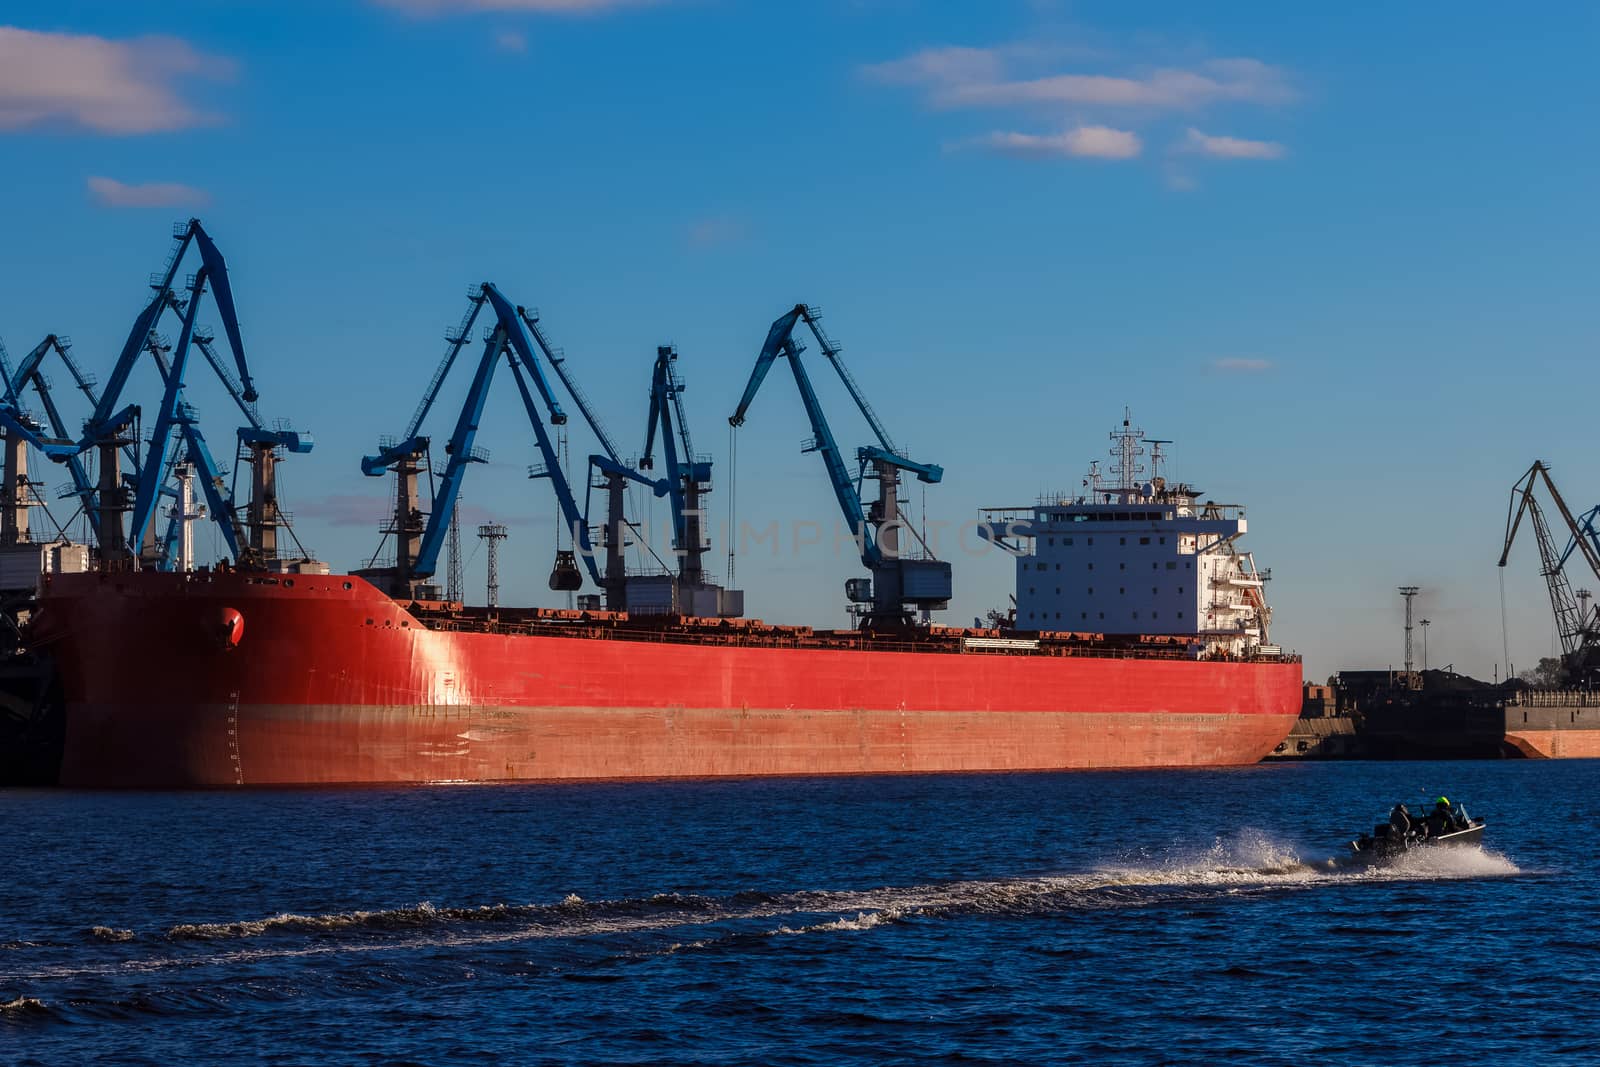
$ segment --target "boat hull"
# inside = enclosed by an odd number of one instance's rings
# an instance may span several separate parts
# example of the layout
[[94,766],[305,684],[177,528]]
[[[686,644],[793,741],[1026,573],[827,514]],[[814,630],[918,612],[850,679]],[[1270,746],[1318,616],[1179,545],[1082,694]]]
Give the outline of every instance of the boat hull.
[[238,574],[53,575],[43,588],[35,640],[56,659],[63,681],[68,726],[60,779],[70,786],[147,787],[530,780],[1217,766],[1255,762],[1284,738],[1299,712],[1301,675],[1299,663],[1205,662],[1147,657],[1010,655],[747,646],[715,638],[686,643],[607,635],[549,636],[432,630],[360,578],[340,575],[274,579]]

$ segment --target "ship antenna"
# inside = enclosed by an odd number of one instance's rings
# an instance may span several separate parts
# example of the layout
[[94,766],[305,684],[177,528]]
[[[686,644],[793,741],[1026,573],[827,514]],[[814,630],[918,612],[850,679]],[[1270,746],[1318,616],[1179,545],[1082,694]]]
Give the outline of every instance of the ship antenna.
[[1146,439],[1145,443],[1150,446],[1150,462],[1152,479],[1162,478],[1162,465],[1167,461],[1167,456],[1161,447],[1174,442],[1170,439]]

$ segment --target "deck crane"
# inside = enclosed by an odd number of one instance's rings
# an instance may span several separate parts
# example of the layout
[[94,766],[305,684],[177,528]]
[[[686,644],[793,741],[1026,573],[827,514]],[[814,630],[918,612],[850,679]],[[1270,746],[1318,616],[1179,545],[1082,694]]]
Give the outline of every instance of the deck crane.
[[646,441],[640,462],[641,469],[652,469],[654,443],[659,429],[671,498],[675,550],[679,560],[679,585],[691,589],[706,585],[703,558],[707,548],[703,531],[703,497],[710,487],[712,465],[709,458],[695,455],[682,400],[685,385],[674,367],[679,356],[674,346],[658,346],[653,372]]
[[[39,363],[51,350],[59,350],[70,363],[69,341],[51,333],[32,350],[14,370],[4,346],[0,343],[0,372],[3,376],[4,393],[0,400],[0,426],[4,431],[3,471],[0,479],[0,545],[12,546],[28,539],[28,512],[36,501],[27,472],[27,451],[30,445],[54,461],[66,463],[71,469],[76,487],[81,490],[89,484],[77,447],[37,368]],[[48,428],[22,406],[21,393],[30,380],[35,384],[45,408]]]
[[[172,492],[164,483],[169,472],[168,453],[174,435],[183,439],[189,459],[201,467],[201,483],[236,563],[249,567],[267,565],[276,546],[260,524],[252,526],[247,544],[242,537],[233,500],[220,497],[220,474],[198,429],[194,410],[183,396],[192,349],[210,349],[211,336],[195,324],[202,297],[208,290],[220,315],[238,377],[234,379],[214,352],[205,353],[240,406],[253,405],[259,397],[248,367],[227,267],[219,249],[196,218],[174,227],[174,246],[163,270],[150,277],[154,296],[137,317],[100,398],[85,390],[95,404],[78,449],[98,449],[100,463],[95,502],[102,559],[110,566],[141,566],[141,548],[153,540],[152,524],[158,500]],[[120,513],[131,509],[120,466],[131,427],[141,413],[138,405],[122,401],[132,371],[146,351],[151,353],[162,373],[163,392],[150,437],[150,450],[136,467],[130,526],[124,532]],[[291,434],[272,445],[263,440],[251,459],[258,464],[253,484],[252,517],[269,509],[275,527],[277,517],[271,461],[277,446],[308,452],[309,437]],[[168,351],[155,332],[161,316],[170,309],[182,317],[178,343]],[[188,278],[181,298],[172,286],[189,247],[199,250],[201,268]],[[260,491],[272,488],[270,506]],[[260,422],[252,417],[250,431],[255,435]]]
[[[71,339],[51,334],[32,350],[13,371],[6,360],[0,359],[5,372],[6,393],[0,408],[0,422],[17,413],[27,416],[22,410],[22,393],[31,385],[44,407],[50,429],[60,441],[70,440],[70,433],[52,391],[52,385],[41,369],[43,361],[52,351],[57,353],[71,375],[77,388],[88,398],[92,406],[99,404],[93,379],[84,373],[71,354]],[[7,486],[13,488],[7,496],[7,512],[0,520],[0,541],[11,545],[26,536],[26,509],[28,504],[16,483],[25,480],[25,452],[18,447],[22,442],[40,447],[38,441],[12,439],[6,455]],[[60,495],[78,498],[79,506],[97,540],[99,514],[94,505],[95,488],[85,469],[75,443],[70,454],[45,446],[46,455],[68,466],[72,484]],[[153,333],[149,343],[161,366],[166,343]],[[133,466],[134,455],[131,446],[124,446],[124,455]],[[177,492],[169,488],[163,492],[176,497]]]
[[[600,583],[605,591],[606,608],[617,611],[628,610],[625,552],[629,527],[624,506],[626,488],[629,482],[635,482],[651,490],[656,498],[666,495],[669,488],[665,480],[652,479],[622,461],[613,440],[596,414],[587,396],[569,371],[564,350],[552,344],[542,328],[538,311],[518,305],[516,310],[526,329],[560,380],[603,451],[588,457],[588,489],[603,489],[608,510],[603,532],[605,564]],[[583,526],[590,530],[589,511],[590,500],[586,492]],[[558,556],[558,568],[564,568],[571,562]],[[536,467],[530,474],[537,477],[540,472]],[[575,569],[565,572],[573,576]]]
[[[1593,612],[1586,618],[1563,565],[1574,550],[1580,551],[1596,580],[1600,580],[1600,549],[1591,538],[1585,537],[1583,525],[1574,516],[1553,482],[1547,465],[1542,461],[1536,461],[1512,488],[1503,550],[1498,565],[1505,567],[1523,516],[1527,515],[1532,526],[1541,561],[1541,575],[1545,578],[1563,651],[1563,667],[1568,679],[1582,683],[1600,659],[1600,619]],[[1541,481],[1571,537],[1566,554],[1558,554],[1543,510],[1533,493]]]
[[210,331],[197,331],[194,339],[202,354],[246,419],[246,423],[235,431],[238,445],[251,469],[251,484],[244,525],[248,535],[248,551],[257,559],[270,560],[278,557],[277,530],[286,523],[278,502],[276,468],[280,449],[295,454],[308,454],[315,447],[311,433],[293,430],[282,424],[270,429],[264,425],[254,402],[246,397],[245,389],[233,375],[214,347],[214,338]]
[[[226,491],[223,474],[200,430],[198,412],[185,400],[180,399],[173,426],[179,442],[166,463],[158,492],[160,497],[176,501],[180,510],[188,511],[184,496],[197,475],[212,516],[219,527],[230,555],[243,566],[260,565],[263,561],[249,554],[247,533],[239,519],[232,495]],[[179,561],[173,548],[181,532],[181,523],[173,515],[165,537],[156,537],[153,521],[140,544],[139,564],[164,571],[173,570]],[[156,367],[164,390],[172,376],[171,353],[172,347],[165,335],[153,331],[146,337],[145,348]],[[130,443],[123,446],[123,453],[135,470],[139,464]]]
[[[846,594],[864,629],[891,629],[910,625],[912,609],[937,609],[947,606],[951,593],[950,563],[931,558],[904,558],[900,550],[900,534],[908,528],[901,519],[899,494],[900,472],[909,472],[928,485],[940,482],[943,472],[941,466],[911,460],[898,451],[840,357],[840,350],[821,329],[817,310],[800,303],[773,322],[735,413],[728,420],[734,428],[743,424],[750,405],[772,365],[779,356],[787,357],[814,435],[801,449],[822,455],[833,492],[872,579],[847,581]],[[801,321],[806,324],[873,431],[878,444],[857,448],[858,473],[853,480],[800,357],[805,348],[794,335]],[[867,476],[879,481],[879,496],[868,509],[863,507],[859,486]]]
[[[449,518],[467,465],[487,458],[474,444],[492,379],[502,357],[508,363],[544,464],[529,474],[550,480],[563,518],[573,531],[574,545],[595,585],[603,587],[586,525],[561,466],[555,443],[533,396],[537,391],[552,425],[561,426],[568,420],[536,357],[524,316],[492,282],[469,289],[470,305],[458,328],[446,334],[448,348],[401,439],[381,441],[379,453],[362,458],[361,469],[368,477],[392,471],[399,477],[393,528],[396,536],[395,567],[365,571],[372,579],[389,582],[391,595],[413,597],[432,592],[426,581],[434,575],[449,526]],[[486,332],[484,347],[446,451],[449,460],[425,522],[417,494],[417,474],[431,442],[420,430],[451,368],[470,339],[473,325],[486,306],[494,320]],[[552,589],[580,589],[582,578],[572,557],[559,555],[550,582]]]

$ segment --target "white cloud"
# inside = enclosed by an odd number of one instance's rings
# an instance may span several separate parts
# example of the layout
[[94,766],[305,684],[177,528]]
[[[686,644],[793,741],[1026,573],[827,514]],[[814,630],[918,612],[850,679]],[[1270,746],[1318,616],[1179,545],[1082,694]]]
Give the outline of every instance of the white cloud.
[[526,35],[519,31],[503,29],[495,32],[494,37],[495,47],[500,51],[517,54],[526,53],[528,46]]
[[1189,127],[1178,149],[1182,151],[1222,159],[1277,159],[1283,157],[1287,150],[1280,142],[1250,140],[1226,136],[1216,136],[1208,135],[1193,127]]
[[1078,158],[1127,159],[1137,157],[1142,149],[1141,139],[1135,133],[1103,126],[1086,125],[1055,134],[1039,135],[1005,131],[993,132],[971,143],[998,153],[1022,157],[1045,158],[1071,157]]
[[204,206],[210,202],[209,194],[198,188],[178,183],[156,183],[128,184],[110,178],[95,176],[87,179],[87,190],[96,201],[106,206],[125,207]]
[[374,4],[419,16],[488,12],[575,15],[597,14],[621,8],[641,6],[661,2],[665,0],[371,0]]
[[870,80],[897,85],[944,85],[997,80],[1004,76],[1005,62],[1000,49],[950,46],[926,49],[900,59],[861,67],[861,73]]
[[1291,102],[1296,97],[1285,71],[1260,61],[1246,58],[1211,59],[1192,69],[1166,67],[1139,73],[1061,73],[1029,78],[1008,77],[1016,59],[1025,55],[1036,61],[1040,56],[1015,47],[971,48],[953,46],[923,50],[906,57],[861,68],[864,75],[878,82],[924,88],[932,105],[948,108],[1006,107],[1034,105],[1069,105],[1110,109],[1197,110],[1216,103],[1239,102],[1267,105]]
[[1085,105],[1119,109],[1196,110],[1218,102],[1281,103],[1293,98],[1285,77],[1276,69],[1249,59],[1208,62],[1201,71],[1163,68],[1142,76],[1114,76],[1098,74],[1062,74],[1027,80],[991,82],[974,81],[945,86],[934,93],[933,103],[946,107],[972,107],[1044,104]]
[[0,131],[59,125],[121,136],[175,130],[217,121],[217,117],[180,98],[177,83],[188,79],[227,80],[235,71],[231,60],[201,53],[177,38],[149,36],[117,41],[94,36],[38,32],[0,25]]
[[1256,358],[1226,357],[1213,360],[1210,366],[1213,370],[1224,373],[1243,374],[1264,373],[1274,369],[1274,364],[1271,360]]

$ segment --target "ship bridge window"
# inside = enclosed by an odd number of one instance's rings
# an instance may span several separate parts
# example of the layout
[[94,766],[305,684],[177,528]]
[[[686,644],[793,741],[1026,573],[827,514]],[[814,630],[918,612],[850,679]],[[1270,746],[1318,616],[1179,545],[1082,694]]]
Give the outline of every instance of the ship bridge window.
[[1176,561],[1168,561],[1166,564],[1166,570],[1176,570]]
[[1150,537],[1146,536],[1141,536],[1138,542],[1142,545],[1149,545],[1151,541]]
[[1068,547],[1073,546],[1074,542],[1073,538],[1069,537],[1063,538],[1063,544]]

